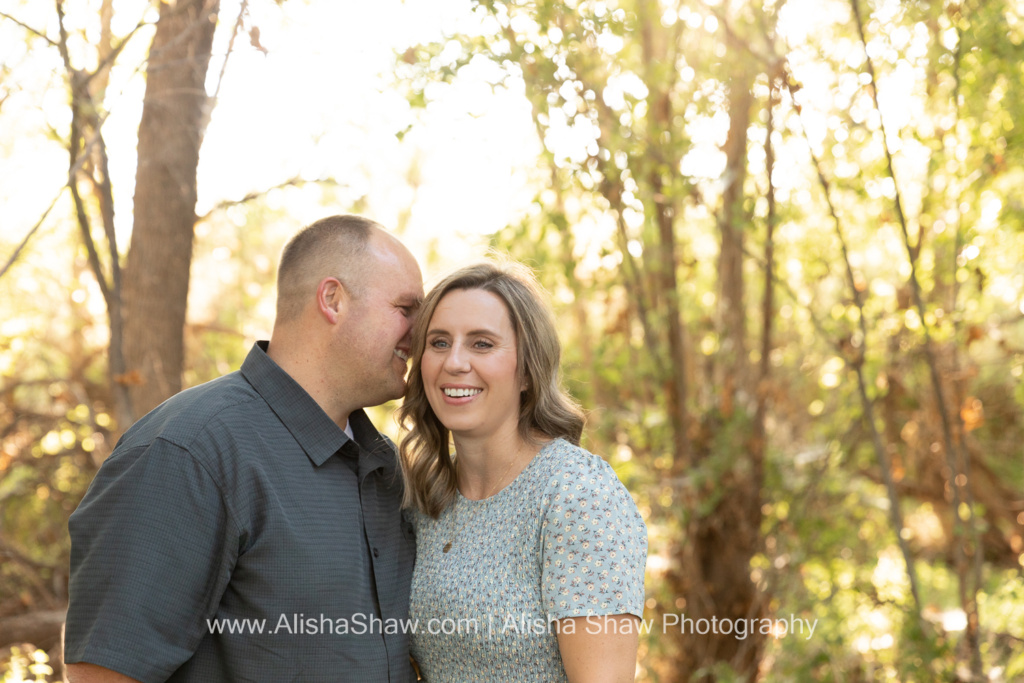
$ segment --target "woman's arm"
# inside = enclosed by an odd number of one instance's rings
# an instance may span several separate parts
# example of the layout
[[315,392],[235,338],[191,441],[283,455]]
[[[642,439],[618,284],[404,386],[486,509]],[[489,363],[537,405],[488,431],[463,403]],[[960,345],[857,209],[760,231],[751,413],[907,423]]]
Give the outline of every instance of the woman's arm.
[[632,683],[635,678],[636,663],[639,635],[639,619],[630,613],[610,616],[569,618],[558,621],[558,645],[565,670],[570,683]]

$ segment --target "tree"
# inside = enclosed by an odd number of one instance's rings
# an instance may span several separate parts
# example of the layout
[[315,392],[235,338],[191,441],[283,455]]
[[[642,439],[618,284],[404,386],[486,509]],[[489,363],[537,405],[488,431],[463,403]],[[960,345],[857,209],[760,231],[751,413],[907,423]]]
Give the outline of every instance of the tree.
[[123,412],[131,419],[137,418],[180,390],[184,365],[184,331],[195,219],[196,177],[200,148],[212,104],[204,89],[219,6],[219,0],[190,0],[171,4],[163,3],[148,61],[146,91],[139,133],[137,171],[134,204],[134,224],[125,272],[124,295],[124,367],[127,374],[118,380],[130,385],[130,401]]
[[[655,517],[679,530],[667,583],[674,596],[667,608],[683,605],[696,617],[752,618],[763,614],[760,592],[750,579],[750,560],[760,549],[763,438],[756,444],[748,440],[749,425],[761,415],[748,355],[747,306],[744,283],[744,235],[752,231],[747,182],[747,130],[754,103],[751,86],[760,63],[742,59],[719,75],[713,63],[713,45],[688,30],[678,6],[667,12],[657,1],[637,0],[609,9],[602,5],[547,2],[526,6],[517,3],[479,2],[476,10],[497,28],[494,34],[464,41],[466,63],[485,55],[524,80],[541,139],[548,140],[548,157],[556,191],[587,196],[587,204],[613,217],[623,276],[615,285],[625,303],[625,332],[636,325],[647,355],[634,369],[635,380],[661,389],[634,406],[641,415],[662,416],[665,422],[639,439],[654,461],[647,464],[669,482],[666,499],[686,502],[682,507],[660,505]],[[687,260],[682,225],[690,207],[716,214],[720,238],[717,309],[707,330],[718,338],[722,351],[713,360],[714,392],[695,395],[691,389],[696,361],[688,341],[698,334],[684,330],[684,264]],[[731,124],[724,145],[727,158],[722,197],[709,196],[698,178],[679,173],[692,142],[682,121],[707,107],[727,114]],[[747,676],[756,671],[762,635],[756,634],[741,642],[732,633],[678,638],[676,668],[680,681],[716,662],[728,662]],[[699,101],[702,84],[692,79],[693,66],[706,65],[729,98],[725,107]],[[584,150],[558,151],[556,138],[570,129],[589,138]],[[559,254],[568,281],[574,280],[574,250],[568,245]],[[559,202],[549,214],[565,240],[569,230]],[[436,70],[439,52],[428,50],[421,58]],[[652,454],[668,451],[670,458],[654,458]],[[524,243],[537,245],[536,235],[530,235]],[[519,250],[530,261],[537,255]]]
[[[544,152],[536,212],[496,236],[494,243],[538,267],[549,286],[571,311],[563,327],[577,395],[595,412],[588,435],[632,483],[653,533],[655,614],[683,610],[693,618],[770,618],[784,603],[829,619],[828,635],[808,646],[786,644],[793,678],[817,678],[881,663],[907,681],[947,675],[959,662],[980,673],[979,641],[1001,648],[999,636],[978,628],[974,590],[998,576],[994,547],[1021,547],[1019,524],[1011,494],[988,476],[1011,456],[998,439],[980,444],[979,391],[1006,397],[1008,384],[973,380],[972,337],[963,322],[985,308],[964,301],[955,284],[975,281],[965,268],[979,203],[989,205],[989,229],[1015,241],[1016,211],[1004,212],[1001,173],[1019,148],[1003,117],[1020,106],[1007,98],[1019,43],[1017,11],[1000,2],[974,14],[955,6],[892,3],[861,7],[861,21],[847,0],[815,7],[753,2],[502,2],[475,2],[479,27],[403,54],[411,101],[429,106],[433,81],[459,79],[489,61],[499,69],[489,82],[526,93]],[[781,647],[759,634],[745,639],[722,633],[676,633],[648,640],[648,671],[663,680],[760,675],[767,651],[778,664]],[[846,648],[857,613],[884,614],[899,636],[895,659]],[[928,598],[963,610],[969,626],[964,639],[931,627]],[[876,575],[892,555],[902,561],[898,599],[879,598]],[[939,549],[912,541],[933,515],[948,531]],[[981,140],[966,141],[981,119],[967,125],[975,106],[996,112]],[[999,103],[979,92],[967,100],[965,86],[994,82]],[[963,586],[959,596],[947,596],[932,571]],[[928,558],[930,580],[917,581],[914,566]],[[980,274],[971,295],[992,302]],[[884,514],[866,510],[873,495],[887,501]],[[906,98],[912,118],[888,103]],[[960,165],[967,158],[993,176]],[[999,364],[1017,363],[1008,347]],[[821,592],[818,571],[832,592]]]
[[[212,103],[204,90],[218,8],[217,0],[194,0],[159,4],[160,13],[149,54],[146,95],[139,135],[134,228],[124,281],[114,223],[115,193],[110,177],[103,125],[106,119],[105,92],[112,66],[145,21],[122,37],[112,34],[113,1],[101,0],[100,39],[94,47],[94,68],[86,70],[77,65],[71,45],[80,38],[67,28],[64,2],[56,0],[57,38],[5,14],[26,29],[29,35],[57,51],[64,66],[71,116],[65,144],[69,157],[67,184],[79,233],[91,271],[105,300],[108,322],[107,383],[98,383],[91,375],[92,358],[75,336],[64,358],[70,367],[65,386],[82,394],[44,395],[16,382],[2,388],[13,407],[4,424],[6,451],[0,472],[12,467],[0,495],[16,499],[5,511],[20,520],[25,514],[53,520],[60,530],[113,441],[140,414],[179,389],[184,360],[182,338],[195,217],[196,181],[199,148]],[[0,540],[0,549],[14,561],[0,579],[23,598],[16,604],[0,606],[3,645],[28,642],[47,648],[58,642],[66,591],[67,543],[51,538],[42,559]],[[11,452],[45,458],[47,467],[10,463]],[[36,499],[18,500],[21,493],[33,492]],[[138,387],[138,396],[130,395],[128,387]],[[44,491],[49,506],[39,502]],[[48,437],[61,435],[51,444]]]

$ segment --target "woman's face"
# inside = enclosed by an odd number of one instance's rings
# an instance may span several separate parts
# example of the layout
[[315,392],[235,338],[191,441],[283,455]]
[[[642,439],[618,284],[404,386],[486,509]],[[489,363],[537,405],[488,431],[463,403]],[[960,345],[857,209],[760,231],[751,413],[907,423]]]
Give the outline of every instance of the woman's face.
[[487,438],[496,434],[506,434],[517,427],[521,392],[524,387],[517,375],[517,342],[507,307],[502,299],[488,291],[477,289],[452,290],[440,300],[428,324],[421,366],[421,374],[427,398],[436,416],[454,435],[466,438]]

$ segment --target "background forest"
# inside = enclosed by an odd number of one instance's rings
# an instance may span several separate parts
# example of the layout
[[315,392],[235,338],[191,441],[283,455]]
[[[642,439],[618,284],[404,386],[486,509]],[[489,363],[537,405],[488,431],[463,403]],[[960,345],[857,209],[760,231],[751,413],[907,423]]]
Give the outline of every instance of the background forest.
[[[237,368],[248,349],[272,324],[275,262],[282,244],[295,229],[326,214],[362,212],[393,228],[419,256],[429,280],[494,246],[533,266],[553,296],[566,354],[565,379],[590,414],[584,445],[608,459],[635,496],[650,530],[647,615],[657,625],[640,642],[640,681],[1024,681],[1024,329],[1024,3],[1020,0],[383,0],[369,3],[271,0],[0,0],[0,669],[5,681],[61,679],[59,633],[67,600],[68,518],[119,435],[137,418],[172,393]],[[813,634],[699,635],[659,626],[669,616],[818,620]],[[387,405],[375,414],[385,431],[398,434]]]

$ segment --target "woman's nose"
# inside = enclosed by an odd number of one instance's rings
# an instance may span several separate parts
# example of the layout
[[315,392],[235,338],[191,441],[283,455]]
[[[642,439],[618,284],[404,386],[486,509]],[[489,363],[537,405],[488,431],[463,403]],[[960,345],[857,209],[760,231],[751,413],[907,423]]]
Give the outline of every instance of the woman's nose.
[[454,373],[467,371],[469,368],[468,357],[464,349],[459,345],[454,345],[450,350],[445,359],[445,369],[450,372]]

